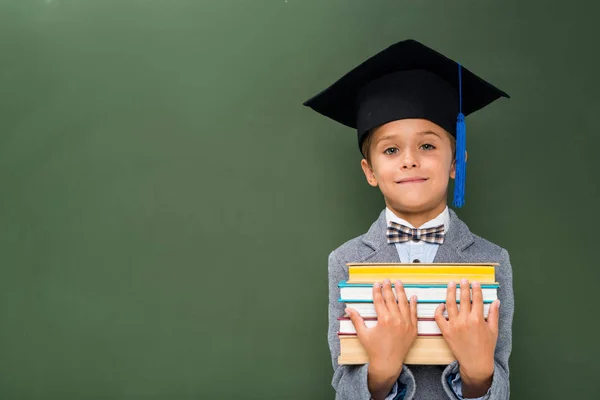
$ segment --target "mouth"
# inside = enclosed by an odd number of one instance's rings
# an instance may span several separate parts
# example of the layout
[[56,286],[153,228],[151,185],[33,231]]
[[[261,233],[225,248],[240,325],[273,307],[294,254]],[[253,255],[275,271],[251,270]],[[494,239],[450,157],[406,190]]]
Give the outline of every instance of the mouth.
[[396,183],[401,184],[420,183],[422,183],[428,180],[427,178],[417,177],[412,177],[414,178],[410,178],[402,179],[398,181],[396,181]]

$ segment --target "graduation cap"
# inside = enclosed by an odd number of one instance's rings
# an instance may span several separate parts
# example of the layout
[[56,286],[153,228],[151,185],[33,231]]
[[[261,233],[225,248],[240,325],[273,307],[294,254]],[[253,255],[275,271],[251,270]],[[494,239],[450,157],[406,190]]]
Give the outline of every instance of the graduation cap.
[[464,203],[464,190],[466,174],[466,130],[464,120],[466,116],[482,108],[501,97],[509,98],[509,95],[477,76],[461,65],[419,42],[411,39],[395,43],[362,63],[321,92],[304,102],[304,105],[342,124],[357,130],[359,150],[368,133],[373,129],[388,122],[410,118],[427,119],[443,128],[456,138],[456,178],[453,205],[460,208]]

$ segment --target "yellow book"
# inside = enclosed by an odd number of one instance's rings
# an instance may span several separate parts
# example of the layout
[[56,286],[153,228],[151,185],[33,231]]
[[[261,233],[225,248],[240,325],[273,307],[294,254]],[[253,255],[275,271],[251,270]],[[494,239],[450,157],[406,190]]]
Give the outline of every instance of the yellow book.
[[[456,360],[443,337],[439,336],[418,336],[408,353],[403,364],[412,365],[447,365]],[[357,336],[344,336],[340,335],[340,355],[338,358],[338,364],[343,365],[353,365],[364,364],[368,362],[368,356]]]
[[463,277],[471,281],[477,281],[481,283],[495,283],[495,267],[499,265],[498,263],[450,263],[446,264],[438,263],[425,263],[421,264],[415,263],[347,263],[349,276],[347,283],[371,283],[380,282],[386,278],[393,282],[398,279],[405,283],[447,283],[451,281],[459,282]]

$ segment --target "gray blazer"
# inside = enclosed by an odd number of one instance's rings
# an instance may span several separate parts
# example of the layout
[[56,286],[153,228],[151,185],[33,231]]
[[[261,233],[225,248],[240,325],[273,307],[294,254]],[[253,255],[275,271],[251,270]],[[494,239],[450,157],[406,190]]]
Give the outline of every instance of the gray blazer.
[[[328,266],[329,294],[329,316],[328,339],[334,371],[332,385],[336,392],[336,399],[352,400],[359,399],[370,399],[367,383],[367,365],[338,365],[339,341],[337,334],[339,327],[338,317],[344,315],[344,303],[338,302],[339,294],[338,283],[348,278],[347,262],[400,262],[395,246],[387,243],[386,236],[386,219],[384,210],[366,233],[343,244],[329,255]],[[486,262],[496,262],[500,264],[496,269],[496,280],[501,284],[497,295],[501,301],[499,321],[499,333],[495,353],[495,369],[491,389],[485,398],[497,400],[509,399],[509,360],[512,344],[512,324],[514,309],[512,270],[507,250],[471,233],[466,224],[459,219],[451,208],[449,228],[444,242],[438,249],[434,262],[438,263],[463,262],[467,263]],[[448,375],[458,372],[458,363],[455,361],[447,366],[404,366],[398,382],[407,385],[405,400],[414,399],[423,399],[427,400],[456,398],[448,382]]]

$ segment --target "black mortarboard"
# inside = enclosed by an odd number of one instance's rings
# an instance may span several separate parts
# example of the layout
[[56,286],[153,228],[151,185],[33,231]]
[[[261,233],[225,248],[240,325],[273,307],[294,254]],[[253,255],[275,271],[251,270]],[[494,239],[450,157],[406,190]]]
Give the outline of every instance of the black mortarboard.
[[482,108],[501,97],[509,97],[506,93],[480,78],[453,60],[414,40],[405,40],[392,45],[363,62],[320,93],[306,101],[304,105],[344,125],[357,129],[359,149],[367,133],[380,125],[397,120],[411,118],[423,118],[435,123],[445,129],[457,139],[457,174],[455,187],[454,204],[459,207],[464,203],[465,155],[466,150],[464,117]]

